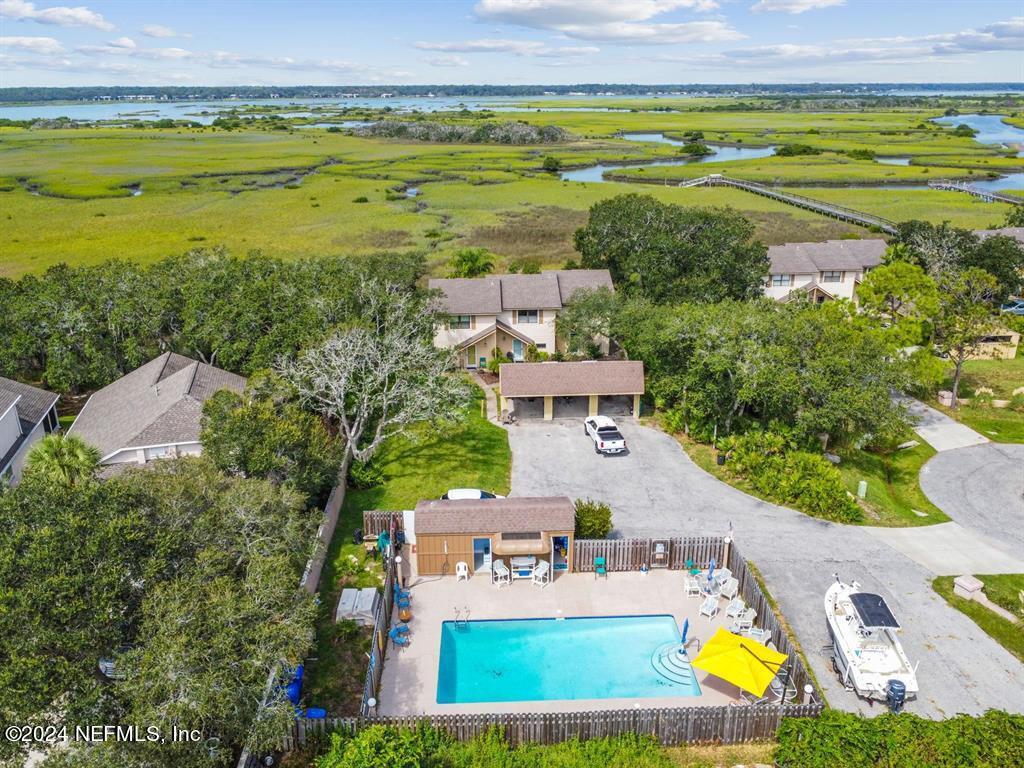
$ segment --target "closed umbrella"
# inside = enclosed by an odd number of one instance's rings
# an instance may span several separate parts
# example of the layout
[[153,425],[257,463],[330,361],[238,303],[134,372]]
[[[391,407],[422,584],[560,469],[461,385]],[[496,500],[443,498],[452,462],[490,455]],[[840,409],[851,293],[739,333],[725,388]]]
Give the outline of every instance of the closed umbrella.
[[709,568],[707,578],[707,582],[709,586],[712,582],[714,572],[716,565],[716,559],[712,558],[709,564]]
[[714,675],[758,697],[763,696],[766,689],[788,658],[785,654],[770,649],[751,639],[737,635],[719,627],[715,634],[703,647],[699,654],[692,662],[692,666]]
[[685,645],[686,643],[689,627],[689,621],[687,617],[684,621],[680,643],[681,645]]

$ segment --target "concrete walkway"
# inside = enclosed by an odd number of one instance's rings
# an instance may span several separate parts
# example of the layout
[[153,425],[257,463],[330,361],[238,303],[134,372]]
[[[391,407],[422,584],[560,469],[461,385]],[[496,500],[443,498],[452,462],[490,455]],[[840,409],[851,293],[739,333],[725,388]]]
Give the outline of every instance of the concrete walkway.
[[487,383],[478,372],[474,371],[472,375],[475,382],[484,392],[486,408],[486,417],[492,422],[497,423],[499,416],[497,404],[497,385]]
[[914,431],[939,452],[988,443],[989,439],[970,428],[960,423],[943,413],[919,401],[909,398],[902,399],[912,415],[919,419]]
[[900,528],[864,527],[865,531],[913,560],[937,575],[988,574],[1007,574],[1024,573],[1024,561],[1004,550],[1000,543],[981,533],[968,529],[955,521],[926,527]]

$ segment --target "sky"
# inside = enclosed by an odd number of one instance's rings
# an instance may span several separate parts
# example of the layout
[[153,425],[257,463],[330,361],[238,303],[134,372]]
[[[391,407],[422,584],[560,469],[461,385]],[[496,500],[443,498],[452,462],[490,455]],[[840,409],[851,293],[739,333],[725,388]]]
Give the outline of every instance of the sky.
[[169,85],[579,84],[586,83],[1024,82],[1024,0],[459,0],[437,1],[251,0],[81,0],[85,5],[63,5],[47,0],[0,0],[0,86]]

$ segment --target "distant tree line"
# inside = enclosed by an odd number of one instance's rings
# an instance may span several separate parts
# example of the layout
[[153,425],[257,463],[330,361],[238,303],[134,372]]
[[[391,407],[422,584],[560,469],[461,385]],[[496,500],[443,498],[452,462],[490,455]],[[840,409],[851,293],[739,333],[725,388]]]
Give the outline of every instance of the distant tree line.
[[423,141],[449,143],[486,143],[528,145],[568,142],[572,137],[571,133],[560,127],[553,125],[537,126],[519,121],[488,122],[474,125],[448,123],[433,121],[415,121],[385,120],[354,129],[356,135],[408,139]]
[[421,255],[384,253],[367,257],[324,257],[285,261],[256,252],[244,257],[231,256],[221,249],[197,250],[145,266],[116,259],[89,267],[54,266],[40,276],[28,275],[18,280],[0,279],[0,375],[41,384],[60,393],[77,393],[99,388],[165,351],[172,350],[244,375],[271,366],[280,354],[290,354],[326,335],[329,330],[359,314],[358,287],[367,279],[380,277],[411,290],[425,267]]

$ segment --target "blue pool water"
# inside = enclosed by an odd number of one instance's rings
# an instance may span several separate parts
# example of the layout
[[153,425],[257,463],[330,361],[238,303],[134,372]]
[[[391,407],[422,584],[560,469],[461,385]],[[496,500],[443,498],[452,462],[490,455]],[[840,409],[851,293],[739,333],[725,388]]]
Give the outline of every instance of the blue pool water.
[[459,703],[622,698],[641,698],[701,695],[696,678],[687,683],[673,682],[654,671],[652,655],[667,643],[679,642],[680,632],[673,617],[668,615],[476,621],[456,626],[454,622],[444,622],[441,637],[437,700],[438,704]]

